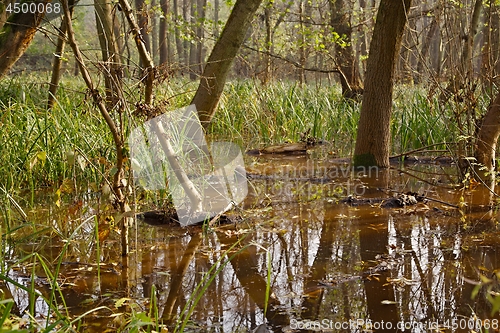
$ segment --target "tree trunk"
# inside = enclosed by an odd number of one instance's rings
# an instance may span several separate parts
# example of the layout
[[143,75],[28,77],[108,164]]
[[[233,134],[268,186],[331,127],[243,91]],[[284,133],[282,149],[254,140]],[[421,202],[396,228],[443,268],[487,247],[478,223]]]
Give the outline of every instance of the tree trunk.
[[[146,47],[147,51],[151,54],[151,39],[149,35],[148,24],[148,7],[145,0],[135,0],[135,2],[137,13],[137,22],[143,41],[143,42]],[[141,57],[140,63],[142,67],[148,66],[143,63],[143,59]]]
[[197,60],[196,51],[197,49],[196,44],[198,43],[197,38],[195,35],[197,21],[196,12],[197,2],[196,0],[192,0],[190,10],[190,26],[192,38],[189,49],[189,76],[191,80],[196,80],[198,76],[197,76],[196,65]]
[[[11,15],[0,31],[0,78],[4,76],[15,63],[24,53],[31,42],[44,16],[43,12],[36,11],[33,13],[20,13]],[[35,4],[42,3],[46,4],[48,0],[41,1],[36,1]]]
[[[52,69],[51,82],[49,86],[49,94],[47,104],[47,109],[51,109],[55,102],[61,74],[62,60],[63,55],[65,46],[65,39],[67,28],[65,21],[63,20],[60,25],[58,37],[58,41],[54,55],[54,57]],[[74,1],[69,0],[70,14],[73,15],[73,7]]]
[[203,70],[203,50],[204,28],[204,23],[206,19],[206,10],[207,0],[198,0],[197,14],[198,20],[197,27],[196,32],[197,30],[197,50],[196,54],[197,62],[197,72],[201,74]]
[[[183,48],[182,46],[183,58],[185,67],[189,72],[189,42],[186,37],[183,40]],[[188,18],[189,1],[187,0],[183,0],[182,10],[183,24],[187,25],[189,21]]]
[[358,128],[358,132],[353,160],[354,166],[370,166],[389,167],[390,139],[390,120],[392,112],[392,97],[396,59],[400,48],[407,14],[411,4],[411,0],[381,0],[378,11],[369,53],[361,113]]
[[183,57],[184,53],[183,48],[183,43],[180,37],[180,32],[178,26],[179,17],[178,8],[178,0],[173,0],[173,5],[174,25],[174,29],[175,41],[176,49],[178,57],[178,61],[180,64],[184,63],[184,59]]
[[272,0],[268,0],[268,4],[267,2],[264,9],[264,18],[266,34],[265,39],[265,45],[264,45],[266,52],[264,55],[264,72],[262,80],[262,84],[267,84],[272,77],[271,68],[271,56],[270,56],[272,49],[272,45],[273,41],[271,25],[271,10],[274,3]]
[[[158,4],[156,0],[151,0],[150,5],[152,9],[153,9],[150,14],[148,11],[148,15],[150,18],[150,27],[146,33],[147,35],[151,34],[150,41],[151,39],[151,46],[150,53],[153,60],[154,61],[158,58],[159,48],[158,42],[159,40],[159,28],[157,22],[156,8]],[[161,11],[161,4],[159,4],[160,9]]]
[[155,75],[155,68],[154,63],[147,48],[147,46],[143,35],[142,34],[143,30],[139,27],[133,15],[133,11],[130,5],[127,0],[119,0],[119,3],[126,18],[129,24],[131,32],[133,36],[139,55],[141,62],[145,68],[144,78],[143,81],[145,86],[145,90],[144,94],[145,96],[144,103],[147,105],[152,105],[153,101],[153,86]]
[[464,40],[460,62],[456,72],[448,85],[440,96],[440,100],[443,102],[447,101],[450,97],[458,92],[468,80],[472,80],[472,74],[473,50],[474,40],[477,34],[483,5],[481,0],[475,0],[474,7],[468,33],[461,38]]
[[102,56],[102,65],[104,69],[103,73],[106,90],[106,98],[109,108],[112,109],[119,99],[119,95],[122,89],[121,85],[122,73],[121,60],[119,56],[119,52],[118,44],[116,40],[112,15],[112,8],[110,3],[108,3],[104,0],[95,0],[94,3],[96,18],[96,23],[101,50]]
[[196,105],[200,119],[204,127],[208,126],[214,115],[216,108],[224,87],[225,82],[233,61],[238,51],[244,40],[252,19],[262,0],[237,0],[225,26],[209,57],[206,65],[196,93],[191,103]]
[[331,15],[330,24],[336,33],[343,37],[344,46],[336,45],[336,57],[338,61],[340,71],[342,72],[340,78],[343,97],[352,98],[361,93],[362,89],[362,85],[357,62],[355,59],[352,43],[352,29],[350,25],[350,20],[349,15],[351,11],[347,8],[344,0],[329,0],[330,9]]
[[166,64],[169,60],[168,45],[167,19],[169,8],[169,0],[160,0],[161,9],[163,14],[160,19],[159,30],[159,51],[160,55],[159,64]]
[[[432,21],[429,25],[428,31],[424,39],[421,50],[419,60],[418,60],[416,73],[414,75],[414,83],[418,83],[422,82],[422,78],[423,74],[422,74],[426,68],[426,66],[430,65],[427,60],[431,44],[433,38],[438,31],[439,27],[438,18],[434,17]],[[437,16],[436,12],[434,15]]]
[[499,92],[495,99],[490,106],[482,121],[482,123],[478,133],[475,156],[477,161],[484,169],[479,175],[481,179],[486,180],[494,176],[495,168],[495,156],[498,139],[500,135],[500,94]]
[[220,5],[219,0],[214,0],[214,23],[213,36],[216,40],[219,36],[219,17]]

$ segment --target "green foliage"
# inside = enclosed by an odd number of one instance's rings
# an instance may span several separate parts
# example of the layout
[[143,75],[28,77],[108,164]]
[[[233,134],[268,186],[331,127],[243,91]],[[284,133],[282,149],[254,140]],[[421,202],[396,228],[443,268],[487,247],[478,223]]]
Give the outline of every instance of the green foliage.
[[[112,160],[111,137],[107,135],[105,124],[87,101],[85,95],[74,92],[83,90],[79,84],[67,83],[61,87],[57,106],[49,112],[45,106],[47,94],[46,87],[37,83],[33,76],[17,77],[0,81],[0,90],[1,130],[3,134],[0,138],[0,181],[7,190],[27,188],[33,189],[48,186],[59,186],[65,179],[75,177],[82,179],[99,183],[103,173],[107,172],[105,167],[106,163],[99,163],[98,159]],[[89,167],[89,161],[94,161],[99,170]]]

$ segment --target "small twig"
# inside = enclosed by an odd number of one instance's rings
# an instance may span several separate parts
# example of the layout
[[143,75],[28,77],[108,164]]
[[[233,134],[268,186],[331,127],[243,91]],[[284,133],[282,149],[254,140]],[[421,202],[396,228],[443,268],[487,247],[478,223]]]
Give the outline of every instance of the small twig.
[[208,226],[211,227],[212,227],[215,222],[226,212],[230,210],[232,207],[236,207],[236,205],[234,201],[231,201],[227,207],[222,211],[216,215],[208,222]]

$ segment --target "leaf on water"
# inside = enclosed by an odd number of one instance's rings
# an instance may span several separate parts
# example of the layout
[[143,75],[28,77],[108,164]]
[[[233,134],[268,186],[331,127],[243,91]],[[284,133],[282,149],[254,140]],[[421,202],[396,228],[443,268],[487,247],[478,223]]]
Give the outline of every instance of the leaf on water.
[[67,178],[65,178],[59,188],[60,193],[65,193],[69,194],[73,193],[74,188],[73,187],[73,182],[71,179]]
[[98,234],[99,242],[101,243],[105,241],[108,237],[110,233],[111,227],[111,225],[107,223],[100,223],[98,227]]
[[118,299],[115,303],[115,307],[118,308],[119,308],[125,305],[127,302],[132,300],[131,298],[127,298],[126,297]]
[[397,302],[388,300],[385,300],[381,301],[381,304],[386,305],[392,305],[397,304]]

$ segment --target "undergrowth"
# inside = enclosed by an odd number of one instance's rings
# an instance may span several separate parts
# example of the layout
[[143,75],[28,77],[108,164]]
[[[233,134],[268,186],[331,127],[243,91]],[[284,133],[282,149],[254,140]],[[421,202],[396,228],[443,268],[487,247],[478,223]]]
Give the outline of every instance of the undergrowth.
[[[25,218],[17,226],[11,215],[18,215],[23,207],[34,207],[37,195],[49,196],[56,206],[66,203],[78,208],[75,198],[101,192],[107,181],[113,174],[113,141],[105,123],[92,104],[79,78],[66,77],[58,93],[56,106],[51,110],[46,109],[48,75],[37,77],[31,75],[7,78],[0,82],[0,212],[5,222],[1,225],[3,241],[9,240],[18,228],[28,227],[32,238],[47,227],[64,242],[63,252],[67,250],[68,244],[76,238],[81,227],[61,232],[66,225],[54,226],[48,213],[46,226],[31,225]],[[257,148],[265,145],[299,141],[303,133],[330,142],[337,156],[348,157],[352,155],[361,105],[356,102],[343,99],[338,87],[300,85],[294,82],[278,81],[265,86],[253,80],[228,82],[217,112],[208,131],[208,140],[228,140],[240,144],[242,149]],[[396,89],[391,123],[393,155],[439,142],[455,142],[462,134],[454,122],[452,106],[440,106],[436,99],[427,97],[426,91],[421,87],[400,86]],[[54,321],[41,323],[34,319],[34,309],[30,307],[27,319],[16,314],[10,295],[0,295],[0,312],[3,316],[0,326],[23,331],[50,331],[58,327],[62,332],[78,331],[82,316],[73,319],[59,308],[64,302],[57,279],[63,253],[53,267],[42,257],[34,253],[18,259],[17,264],[30,261],[32,267],[42,267],[52,287],[52,293],[48,297],[35,290],[34,284],[21,284],[8,277],[9,270],[13,264],[1,261],[0,278],[15,285],[32,299],[42,297],[55,314]],[[158,104],[169,111],[186,106],[195,92],[196,82],[174,81],[159,87],[156,96]],[[134,312],[122,322],[122,331],[159,331],[158,316],[153,289],[149,312],[141,311]],[[193,294],[189,301],[195,305],[222,265],[210,270],[200,285],[200,294]],[[146,194],[144,201],[153,198],[158,202],[168,199],[168,193],[160,191],[156,194]],[[184,317],[179,318],[180,332],[187,325],[192,308],[186,307]],[[102,224],[95,218],[95,241],[101,237]],[[128,133],[139,120],[131,117],[125,125]],[[129,112],[133,111],[135,105],[133,92],[128,92],[130,99]],[[4,241],[1,251],[5,253],[12,250]],[[432,149],[449,149],[448,145],[443,144]],[[100,259],[97,241],[97,263]],[[91,216],[90,212],[80,213]],[[33,270],[31,277],[36,278]]]

